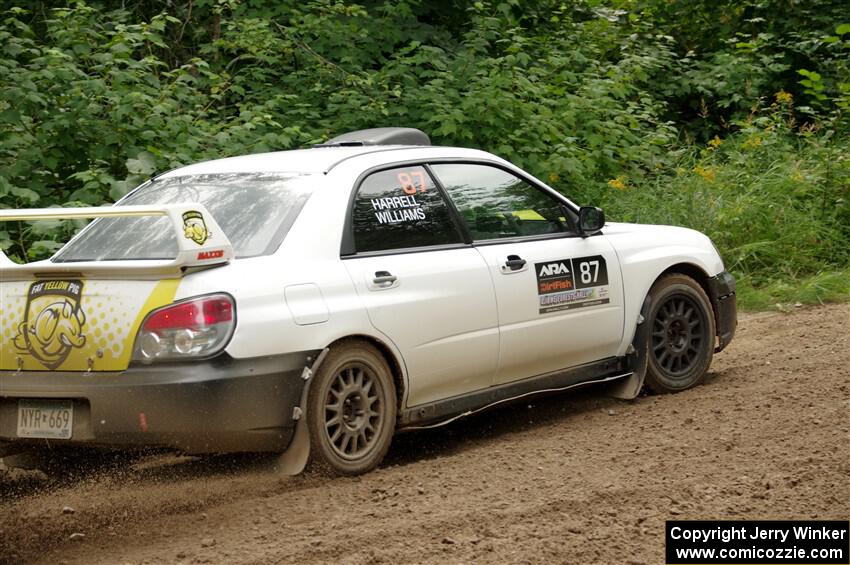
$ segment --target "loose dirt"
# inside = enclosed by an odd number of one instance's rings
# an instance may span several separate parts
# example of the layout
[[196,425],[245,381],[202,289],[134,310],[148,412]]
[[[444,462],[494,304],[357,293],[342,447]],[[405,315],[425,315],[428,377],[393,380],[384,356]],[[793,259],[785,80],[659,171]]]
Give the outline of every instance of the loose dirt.
[[716,358],[704,384],[681,394],[617,401],[595,388],[493,410],[440,429],[397,436],[386,462],[376,471],[360,478],[280,477],[270,470],[269,460],[241,457],[202,459],[153,454],[134,461],[99,461],[75,475],[0,470],[0,562],[57,564],[130,563],[516,563],[663,564],[664,524],[667,519],[849,519],[850,507],[850,305],[833,305],[743,317],[734,343]]

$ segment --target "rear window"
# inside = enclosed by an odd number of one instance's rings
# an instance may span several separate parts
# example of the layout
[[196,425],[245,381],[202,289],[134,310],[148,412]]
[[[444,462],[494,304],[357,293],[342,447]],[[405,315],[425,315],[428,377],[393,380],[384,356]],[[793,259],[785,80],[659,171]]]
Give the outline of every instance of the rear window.
[[[157,180],[141,187],[122,200],[117,205],[143,205],[199,202],[208,209],[232,244],[237,259],[270,254],[278,248],[311,192],[312,183],[310,176],[290,176],[253,173],[233,174],[193,175]],[[178,241],[167,217],[97,218],[52,258],[53,262],[92,261],[136,259],[140,260],[173,259],[178,251]]]
[[388,170],[375,173],[366,178],[360,186],[355,203],[353,222],[355,244],[358,252],[380,251],[461,243],[462,239],[453,221],[443,197],[431,178],[422,166],[415,166]]

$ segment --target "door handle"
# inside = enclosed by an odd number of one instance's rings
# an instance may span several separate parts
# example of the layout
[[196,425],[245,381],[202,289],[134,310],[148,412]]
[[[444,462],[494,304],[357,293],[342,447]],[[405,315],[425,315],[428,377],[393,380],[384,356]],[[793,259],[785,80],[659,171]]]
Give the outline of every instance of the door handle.
[[376,271],[373,279],[373,283],[377,285],[389,285],[397,281],[397,277],[389,272],[387,271]]
[[505,265],[508,269],[512,271],[516,271],[522,269],[526,265],[526,261],[517,255],[508,255]]

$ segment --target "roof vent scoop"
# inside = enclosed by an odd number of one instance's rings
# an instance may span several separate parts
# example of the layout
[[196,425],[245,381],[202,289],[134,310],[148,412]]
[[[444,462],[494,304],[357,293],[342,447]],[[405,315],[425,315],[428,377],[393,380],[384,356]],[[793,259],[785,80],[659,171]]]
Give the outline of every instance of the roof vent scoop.
[[399,127],[382,127],[353,131],[334,137],[319,146],[361,146],[384,145],[408,145],[431,146],[429,136],[419,129]]

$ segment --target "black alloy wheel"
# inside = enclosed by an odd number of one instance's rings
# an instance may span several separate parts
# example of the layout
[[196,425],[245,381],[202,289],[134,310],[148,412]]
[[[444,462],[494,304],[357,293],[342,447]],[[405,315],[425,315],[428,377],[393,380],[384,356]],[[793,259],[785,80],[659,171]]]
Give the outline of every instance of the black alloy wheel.
[[651,323],[649,343],[648,367],[646,385],[655,392],[674,392],[691,388],[701,381],[709,367],[714,351],[715,322],[709,299],[702,287],[693,279],[684,275],[675,274],[662,277],[653,286],[650,292],[651,301],[649,323]]

